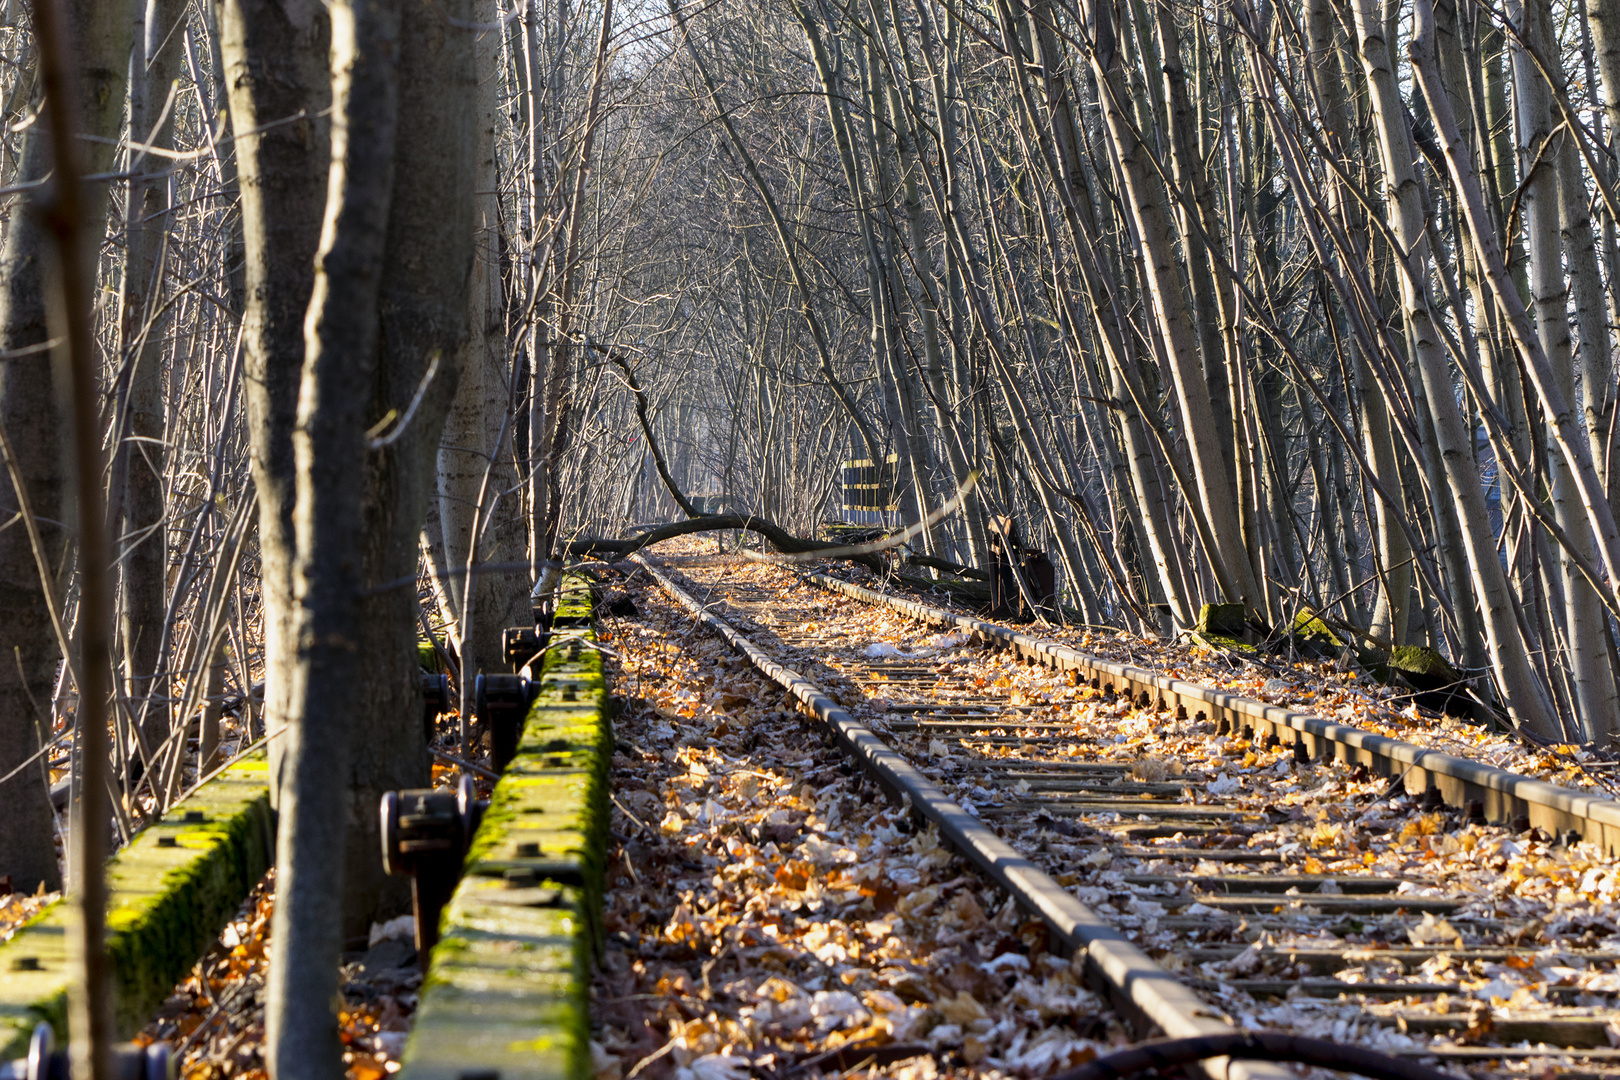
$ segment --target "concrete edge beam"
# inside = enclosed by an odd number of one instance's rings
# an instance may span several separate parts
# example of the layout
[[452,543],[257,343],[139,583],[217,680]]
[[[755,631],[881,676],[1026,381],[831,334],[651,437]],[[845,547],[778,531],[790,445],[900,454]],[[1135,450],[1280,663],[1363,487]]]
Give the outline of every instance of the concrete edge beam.
[[[498,783],[467,858],[465,873],[441,919],[440,932],[421,991],[417,1018],[402,1058],[399,1080],[590,1080],[588,993],[592,960],[599,948],[609,822],[608,773],[613,747],[609,696],[593,627],[572,625],[555,636],[538,667],[539,692],[525,722],[516,757]],[[557,614],[587,620],[592,610],[588,580],[571,574],[563,583]]]
[[1234,726],[1297,733],[1312,758],[1334,758],[1366,766],[1383,775],[1400,777],[1413,795],[1435,789],[1448,804],[1462,809],[1470,801],[1479,802],[1488,822],[1510,823],[1521,817],[1559,837],[1572,831],[1611,854],[1620,853],[1620,801],[1568,788],[1305,713],[1103,659],[996,624],[948,612],[914,601],[891,596],[814,572],[805,576],[818,586],[937,624],[957,626],[1055,669],[1073,671],[1103,691],[1146,693],[1168,707],[1183,707],[1190,714],[1232,721]]
[[[263,750],[244,755],[176,805],[165,818],[146,827],[106,864],[109,893],[107,921],[115,1017],[120,1037],[129,1037],[141,1028],[213,942],[273,862],[274,840],[268,792],[268,766]],[[41,1021],[52,1023],[60,1043],[66,1039],[66,998],[71,979],[68,933],[73,914],[69,903],[59,899],[37,914],[0,945],[0,1061],[25,1056],[33,1028]]]

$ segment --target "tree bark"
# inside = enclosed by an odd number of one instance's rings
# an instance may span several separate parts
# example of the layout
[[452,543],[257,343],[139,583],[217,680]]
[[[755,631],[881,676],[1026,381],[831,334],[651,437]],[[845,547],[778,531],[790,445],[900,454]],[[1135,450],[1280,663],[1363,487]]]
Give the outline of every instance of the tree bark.
[[366,423],[377,367],[378,313],[392,190],[397,109],[398,8],[387,3],[339,0],[331,5],[333,119],[328,194],[306,325],[306,348],[294,435],[297,634],[277,841],[277,898],[272,931],[276,951],[266,997],[266,1050],[271,1075],[278,1080],[336,1080],[344,1075],[335,1007],[344,929],[345,872],[351,837],[363,830],[357,814],[375,820],[377,797],[362,807],[351,792],[351,734],[372,735],[361,725],[369,681],[393,669],[364,652]]
[[[1093,50],[1091,64],[1101,92],[1106,133],[1113,148],[1130,211],[1134,218],[1144,279],[1152,299],[1152,312],[1176,391],[1199,499],[1210,523],[1214,548],[1207,553],[1212,561],[1218,560],[1238,594],[1224,599],[1243,602],[1253,610],[1264,598],[1245,549],[1234,491],[1226,469],[1226,452],[1220,440],[1210,393],[1173,254],[1173,233],[1164,197],[1164,186],[1145,161],[1147,151],[1126,113],[1126,99],[1118,54]],[[1106,17],[1107,6],[1093,3],[1099,22]]]
[[473,59],[472,0],[442,0],[441,5],[404,4],[400,36],[399,70],[410,73],[399,85],[397,142],[380,292],[379,360],[367,420],[379,432],[366,456],[364,579],[373,586],[361,602],[360,643],[367,670],[363,704],[353,718],[352,766],[348,788],[350,830],[344,905],[345,935],[363,938],[371,922],[399,913],[409,905],[409,882],[386,874],[376,854],[380,849],[376,808],[384,791],[430,785],[430,758],[420,738],[421,697],[416,647],[418,612],[415,586],[375,589],[377,582],[413,581],[419,562],[419,537],[435,485],[436,464],[446,415],[456,391],[460,353],[466,335],[469,280],[474,254],[475,77]]
[[221,0],[221,40],[241,197],[246,307],[243,318],[244,402],[250,442],[250,469],[257,495],[261,598],[265,661],[264,724],[269,740],[272,801],[279,800],[287,743],[282,737],[290,718],[291,667],[296,650],[293,586],[294,429],[304,349],[304,320],[314,285],[314,261],[321,236],[330,149],[330,123],[323,115],[331,98],[331,76],[327,61],[330,29],[325,5],[308,0]]
[[[1405,644],[1410,620],[1410,599],[1412,582],[1411,549],[1399,524],[1397,511],[1381,500],[1375,500],[1374,546],[1379,589],[1369,633],[1397,645]],[[1337,21],[1328,0],[1311,0],[1306,7],[1306,20],[1318,89],[1324,104],[1324,127],[1344,151],[1351,150],[1354,127],[1348,96],[1350,73],[1337,37]],[[1376,384],[1360,342],[1351,339],[1346,346],[1351,353],[1364,454],[1380,484],[1392,491],[1400,488],[1398,458],[1391,432],[1389,411]],[[1329,202],[1346,220],[1346,228],[1358,235],[1365,227],[1359,205],[1345,194],[1344,186],[1335,175],[1329,182]]]
[[[65,466],[60,446],[54,438],[24,438],[25,433],[41,431],[40,420],[57,416],[49,350],[0,362],[0,418],[16,457],[15,467],[0,475],[0,511],[8,518],[20,512],[23,495],[38,523],[40,538],[52,573],[51,596],[46,595],[27,532],[16,526],[0,532],[0,633],[0,649],[14,661],[0,665],[0,770],[9,773],[38,752],[52,730],[51,703],[60,651],[49,608],[62,598],[71,564],[71,533],[66,529]],[[56,851],[48,778],[43,761],[0,787],[0,816],[8,823],[0,832],[0,873],[9,873],[17,890],[60,889],[63,879]],[[0,255],[0,349],[9,352],[40,347],[49,340],[43,283],[46,236],[32,209],[12,215]],[[49,149],[36,124],[26,135],[19,176],[34,180],[49,173]]]
[[[1570,287],[1566,282],[1564,263],[1567,255],[1581,323],[1583,354],[1608,350],[1607,314],[1603,307],[1581,166],[1571,138],[1554,134],[1550,86],[1522,47],[1513,49],[1521,151],[1525,161],[1540,161],[1522,184],[1537,332],[1565,399],[1575,402],[1574,361],[1568,314]],[[1578,720],[1584,738],[1606,743],[1618,721],[1615,679],[1610,669],[1605,629],[1607,618],[1597,593],[1563,548],[1559,551],[1564,603],[1561,615]],[[1595,552],[1591,527],[1571,470],[1562,454],[1549,455],[1554,515],[1576,549],[1589,559]],[[1509,5],[1527,42],[1543,57],[1557,54],[1548,12],[1541,4]],[[1579,208],[1569,206],[1570,184],[1580,189]],[[1590,454],[1591,423],[1583,424]],[[1566,250],[1565,237],[1574,241]]]
[[[492,664],[500,656],[502,629],[530,621],[524,575],[510,571],[481,572],[476,563],[506,564],[520,560],[523,550],[521,508],[514,489],[511,378],[507,361],[504,287],[501,279],[499,181],[496,158],[501,40],[487,32],[477,37],[473,224],[476,250],[468,296],[467,335],[458,360],[459,382],[448,413],[437,456],[438,500],[450,610],[461,642],[459,656],[472,658],[468,671]],[[487,25],[500,19],[496,0],[476,0],[474,22]]]
[[[27,212],[12,214],[0,252],[0,352],[24,352],[0,363],[0,419],[16,453],[16,476],[36,518],[56,597],[47,597],[27,531],[17,527],[0,530],[0,656],[0,751],[0,776],[34,756],[51,724],[50,708],[60,651],[51,618],[51,604],[64,595],[73,558],[65,456],[59,438],[67,430],[53,382],[45,286],[46,232],[35,211],[50,197],[49,188],[38,191]],[[75,44],[74,69],[65,78],[73,103],[70,130],[89,137],[78,149],[78,163],[84,175],[111,171],[123,114],[130,26],[126,11],[108,0],[70,0],[62,6],[64,40]],[[0,873],[12,872],[14,887],[60,886],[47,785],[28,771],[0,788]],[[21,177],[42,179],[53,171],[46,114],[25,132]],[[79,235],[92,251],[86,255],[93,274],[95,251],[106,227],[105,189],[91,189],[80,199]],[[10,469],[0,475],[0,513],[17,514],[21,501]]]
[[[1504,702],[1514,722],[1544,737],[1558,737],[1559,729],[1545,690],[1531,669],[1512,609],[1512,601],[1490,529],[1472,445],[1452,384],[1450,364],[1431,314],[1429,287],[1429,242],[1425,233],[1422,200],[1412,162],[1412,146],[1386,40],[1386,24],[1377,0],[1354,0],[1354,18],[1369,89],[1387,189],[1386,197],[1396,241],[1407,254],[1405,272],[1400,275],[1406,329],[1433,419],[1438,453],[1467,551],[1477,599],[1484,616],[1487,640],[1503,692]],[[1471,598],[1458,596],[1459,608]]]
[[[159,670],[165,637],[167,552],[164,489],[165,462],[163,397],[164,273],[168,243],[170,184],[165,158],[136,148],[131,166],[137,175],[131,179],[127,207],[127,240],[120,331],[124,369],[125,433],[116,448],[113,475],[124,480],[117,536],[123,581],[120,617],[128,694],[147,750],[155,749],[169,733],[168,680]],[[179,73],[187,5],[179,0],[145,0],[141,40],[131,61],[130,138],[159,150],[173,148],[176,101],[171,98]]]

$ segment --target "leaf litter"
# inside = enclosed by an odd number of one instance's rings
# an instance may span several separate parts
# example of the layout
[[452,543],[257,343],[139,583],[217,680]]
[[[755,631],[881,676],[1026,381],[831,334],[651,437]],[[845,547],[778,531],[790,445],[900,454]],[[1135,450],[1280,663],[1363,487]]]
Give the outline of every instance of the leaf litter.
[[[1493,729],[1417,705],[1412,691],[1383,683],[1337,659],[1301,655],[1291,659],[1272,655],[1246,658],[1207,648],[1191,637],[1170,641],[1102,628],[1047,624],[1033,631],[1038,636],[1113,662],[1154,670],[1171,677],[1239,694],[1487,764],[1563,786],[1620,797],[1620,770],[1591,748],[1573,744],[1529,745],[1512,731]],[[896,587],[862,567],[851,564],[825,564],[818,571],[881,592],[916,599],[916,593]],[[980,617],[945,594],[925,596],[926,603],[948,611]],[[872,611],[880,609],[848,598],[839,598]],[[758,571],[758,566],[744,566],[742,572]]]
[[614,809],[604,961],[593,982],[593,1064],[597,1080],[733,1080],[819,1072],[919,1080],[948,1076],[1040,1076],[1081,1063],[1126,1038],[1118,1022],[1082,981],[1073,963],[1048,951],[1044,926],[1023,914],[939,841],[857,775],[784,694],[637,576],[628,583],[642,619],[609,622],[605,628],[622,660],[610,666],[614,689],[625,705],[615,722]]
[[[273,869],[251,894],[211,948],[135,1037],[137,1043],[167,1042],[174,1052],[178,1080],[269,1080],[264,1057],[264,998],[273,947],[271,940],[275,873]],[[339,1031],[347,1080],[378,1080],[396,1071],[416,1008],[421,979],[412,942],[415,924],[409,915],[372,927],[369,948],[345,953],[340,990]]]
[[[717,593],[741,583],[777,590],[772,625],[756,625],[755,640],[839,696],[858,718],[882,733],[902,716],[896,706],[1000,698],[1023,707],[1021,721],[983,734],[1026,738],[992,743],[899,728],[883,736],[953,795],[1168,968],[1190,979],[1231,1022],[1245,1028],[1283,1029],[1400,1052],[1431,1045],[1498,1045],[1496,1026],[1547,1017],[1608,1023],[1609,1043],[1620,1046],[1620,916],[1615,916],[1620,863],[1589,843],[1562,844],[1544,832],[1470,823],[1454,812],[1432,812],[1392,782],[1341,762],[1295,763],[1291,748],[1215,734],[1214,724],[1182,719],[1073,685],[1066,675],[981,648],[931,658],[938,682],[885,680],[867,649],[881,641],[913,654],[921,624],[905,616],[809,586],[780,568],[732,562]],[[1047,768],[1088,762],[1123,768],[1133,782],[1185,784],[1180,803],[1214,802],[1246,813],[1249,824],[1145,839],[1144,848],[1166,848],[1165,856],[1125,854],[1117,838],[1135,815],[1115,813],[1057,816],[1027,782],[999,783],[988,762]],[[1399,878],[1395,896],[1456,898],[1462,905],[1447,914],[1335,916],[1291,891],[1271,913],[1232,914],[1203,904],[1179,882],[1133,887],[1128,874],[1222,875],[1235,872],[1324,875],[1322,895],[1339,891],[1334,876],[1375,875]],[[1372,720],[1328,713],[1384,733],[1469,756],[1496,764],[1567,783],[1583,752],[1571,747],[1532,751],[1450,718],[1369,708]],[[1291,978],[1306,972],[1288,956],[1304,949],[1344,958],[1327,976],[1349,984],[1373,979],[1413,984],[1413,995],[1318,998],[1245,992],[1233,980]],[[1540,1076],[1561,1059],[1556,1048],[1519,1042],[1520,1051],[1542,1049],[1547,1056],[1497,1062],[1493,1071]],[[1234,868],[1225,852],[1259,850],[1278,855],[1281,870]],[[1405,1024],[1414,1011],[1459,1019],[1449,1032],[1426,1034]],[[1340,689],[1322,682],[1304,692],[1312,701],[1332,703]],[[1465,954],[1495,947],[1517,949],[1501,961]],[[1143,644],[1131,638],[1128,662],[1144,665]],[[818,645],[799,644],[816,625],[827,629]],[[747,614],[719,605],[721,616],[742,623]],[[1171,664],[1171,673],[1191,680],[1198,672]],[[1375,698],[1361,687],[1348,687],[1359,702]],[[1313,672],[1302,667],[1292,678],[1305,686]],[[1208,857],[1172,854],[1207,847]],[[1393,950],[1427,949],[1401,960]]]

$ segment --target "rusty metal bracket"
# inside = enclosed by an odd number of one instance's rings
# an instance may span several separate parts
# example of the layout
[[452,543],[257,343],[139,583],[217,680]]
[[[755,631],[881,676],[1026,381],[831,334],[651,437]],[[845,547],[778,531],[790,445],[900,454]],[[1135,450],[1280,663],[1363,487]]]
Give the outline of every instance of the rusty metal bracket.
[[[67,1049],[56,1047],[54,1031],[49,1023],[41,1022],[34,1029],[26,1058],[0,1063],[0,1080],[68,1080],[70,1073]],[[170,1047],[161,1041],[145,1047],[130,1042],[112,1047],[111,1077],[115,1080],[174,1080],[175,1066]]]
[[522,675],[480,673],[475,682],[475,718],[489,736],[492,766],[496,772],[501,772],[515,755],[523,724],[539,685]]
[[437,718],[451,707],[452,698],[450,692],[448,675],[423,672],[421,676],[421,685],[424,703],[423,718],[425,742],[431,743],[434,736]]
[[505,661],[511,666],[513,673],[520,673],[523,667],[527,666],[541,654],[545,643],[541,635],[534,626],[515,626],[507,628],[503,631],[503,654]]
[[467,850],[488,802],[478,800],[471,778],[463,776],[454,791],[435,789],[411,789],[384,793],[380,805],[381,838],[384,867],[389,874],[413,876],[413,911],[416,922],[416,945],[419,963],[426,972],[429,954],[437,941],[440,916],[459,882]]

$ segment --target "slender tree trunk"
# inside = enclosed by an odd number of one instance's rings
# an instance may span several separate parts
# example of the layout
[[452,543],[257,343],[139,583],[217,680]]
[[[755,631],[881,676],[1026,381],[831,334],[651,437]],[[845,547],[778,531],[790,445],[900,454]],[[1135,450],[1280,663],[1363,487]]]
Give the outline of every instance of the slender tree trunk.
[[[1409,624],[1412,572],[1410,547],[1397,519],[1398,512],[1380,499],[1376,502],[1374,548],[1379,587],[1370,628],[1371,633],[1396,645],[1405,644]],[[1318,88],[1324,103],[1324,124],[1330,136],[1346,151],[1351,150],[1354,129],[1348,96],[1351,73],[1337,35],[1337,20],[1327,0],[1311,0],[1305,12]],[[1351,353],[1365,456],[1380,484],[1392,492],[1400,488],[1398,458],[1391,433],[1389,411],[1375,383],[1360,341],[1352,340],[1346,344]],[[1365,228],[1358,203],[1345,197],[1344,185],[1334,178],[1329,185],[1330,205],[1346,219],[1347,228],[1359,236]]]
[[[1570,371],[1562,387],[1572,402],[1580,400],[1592,460],[1599,465],[1607,460],[1607,420],[1612,348],[1608,314],[1580,158],[1570,135],[1560,137],[1558,176],[1560,219],[1579,339],[1575,357],[1581,380],[1578,394]],[[1607,629],[1608,617],[1595,590],[1567,559],[1563,562],[1567,589],[1571,590],[1568,624],[1571,648],[1583,654],[1575,673],[1584,729],[1590,737],[1606,737],[1620,719],[1620,700],[1610,659]],[[1585,528],[1587,554],[1596,554],[1589,527]],[[1585,523],[1584,509],[1577,503],[1574,508]],[[1583,691],[1581,679],[1583,672],[1590,677]]]
[[[1507,709],[1515,722],[1543,736],[1558,737],[1558,725],[1544,688],[1531,669],[1512,609],[1512,601],[1491,533],[1479,476],[1473,462],[1471,434],[1466,430],[1451,379],[1450,364],[1430,313],[1428,249],[1421,195],[1412,163],[1412,145],[1395,82],[1383,15],[1376,0],[1355,0],[1354,14],[1382,158],[1392,230],[1406,257],[1406,272],[1400,275],[1406,328],[1433,420],[1438,454],[1443,465],[1446,488],[1456,509],[1489,645]],[[1470,598],[1458,595],[1456,602],[1460,609]],[[1447,492],[1436,488],[1436,500]]]
[[272,930],[275,949],[266,1000],[266,1056],[274,1080],[337,1080],[344,1075],[335,1009],[343,942],[346,847],[360,824],[351,817],[362,810],[374,821],[376,798],[362,809],[351,794],[350,732],[367,706],[366,686],[382,666],[385,679],[394,669],[363,653],[366,425],[377,366],[378,313],[393,174],[397,96],[395,65],[399,43],[399,11],[391,4],[337,2],[330,5],[333,115],[328,197],[306,325],[307,339],[294,436],[296,479],[294,588],[299,613],[277,839],[277,897]]
[[[17,514],[27,498],[42,547],[37,555],[24,527],[0,530],[0,694],[0,776],[34,756],[51,727],[50,705],[61,653],[50,610],[65,593],[73,556],[64,448],[58,440],[67,430],[53,383],[45,286],[47,262],[46,231],[31,203],[28,212],[12,214],[0,252],[0,350],[11,355],[0,366],[0,419],[15,458],[0,475],[0,513]],[[85,176],[112,170],[124,108],[130,26],[127,10],[107,0],[71,0],[63,5],[62,40],[76,47],[71,75],[64,75],[74,103],[68,130],[88,137],[78,149],[78,163]],[[52,814],[43,775],[28,770],[0,789],[0,873],[12,873],[15,888],[42,882],[52,889],[61,883],[51,826]],[[83,217],[76,224],[92,274],[108,211],[104,188],[89,188],[78,202]],[[53,170],[46,115],[25,132],[21,177],[44,178]],[[41,578],[49,574],[51,597]]]
[[290,710],[291,667],[296,649],[293,585],[294,428],[304,347],[304,321],[314,283],[314,261],[321,234],[330,147],[329,123],[323,115],[331,98],[327,8],[320,4],[284,4],[276,0],[221,0],[221,42],[241,197],[246,305],[243,324],[244,402],[250,445],[250,468],[257,496],[261,594],[265,663],[264,722],[269,741],[273,799],[279,799]]
[[[1240,595],[1225,598],[1243,602],[1252,609],[1264,600],[1244,546],[1235,493],[1227,477],[1225,451],[1220,441],[1211,398],[1197,350],[1197,342],[1174,259],[1172,227],[1164,201],[1164,185],[1150,172],[1146,149],[1131,126],[1117,54],[1094,49],[1091,63],[1099,86],[1104,88],[1102,108],[1130,211],[1134,218],[1144,276],[1152,298],[1152,311],[1177,393],[1185,438],[1191,456],[1198,497],[1210,523],[1214,547],[1207,555],[1219,564]],[[1101,4],[1092,5],[1098,19],[1104,19],[1107,8]]]
[[[1180,37],[1173,8],[1163,3],[1153,5],[1162,76],[1157,88],[1164,98],[1169,120],[1163,134],[1169,153],[1171,179],[1178,193],[1168,217],[1179,225],[1198,349],[1220,449],[1226,485],[1246,504],[1242,495],[1253,458],[1245,452],[1240,420],[1234,417],[1241,375],[1236,299],[1227,283],[1216,281],[1209,244],[1240,228],[1237,221],[1222,222],[1216,210],[1213,191],[1198,146],[1200,119],[1189,98]],[[1265,606],[1264,559],[1260,558],[1252,519],[1244,530],[1244,545],[1250,564],[1249,575],[1259,587],[1249,603]],[[1277,521],[1277,527],[1287,529],[1286,521]]]
[[[25,436],[41,431],[40,418],[58,414],[48,349],[0,363],[0,416],[11,450],[5,473],[0,476],[0,512],[10,517],[20,512],[25,498],[35,518],[51,578],[47,594],[27,532],[16,526],[0,532],[0,628],[0,648],[13,662],[0,665],[0,766],[7,774],[36,754],[51,732],[51,701],[61,652],[51,619],[50,605],[61,602],[71,564],[70,532],[61,524],[67,517],[65,464],[57,439]],[[9,873],[17,889],[59,889],[63,881],[56,850],[48,778],[43,761],[0,787],[0,813],[8,825],[0,831],[0,873]],[[32,211],[12,214],[0,255],[0,349],[9,353],[39,347],[49,340],[42,268],[46,253],[46,235]],[[19,177],[33,180],[49,173],[49,149],[37,123],[25,137]]]
[[[124,643],[128,695],[140,721],[140,734],[148,750],[155,749],[169,732],[168,680],[159,670],[167,611],[166,592],[167,554],[164,485],[166,459],[162,362],[165,336],[164,275],[168,244],[170,189],[167,158],[137,149],[131,153],[133,171],[127,206],[127,244],[120,332],[125,368],[126,433],[117,446],[112,475],[123,479],[121,520],[117,524],[123,579],[120,633]],[[173,149],[175,95],[183,47],[186,4],[178,0],[145,0],[143,34],[131,62],[130,123],[131,141],[148,143],[154,150]]]
[[416,648],[418,616],[415,575],[419,562],[419,537],[435,484],[436,464],[445,418],[456,390],[461,349],[466,338],[469,278],[474,254],[475,77],[473,32],[456,28],[472,22],[473,0],[441,0],[440,6],[404,5],[400,49],[399,123],[380,295],[380,358],[366,422],[383,427],[366,460],[364,571],[372,590],[361,602],[360,642],[368,667],[364,704],[352,722],[355,738],[348,791],[350,830],[344,906],[345,934],[363,938],[370,924],[409,906],[408,882],[386,875],[376,854],[380,847],[376,807],[383,791],[428,786],[430,759],[420,739],[421,696]]
[[[1561,226],[1557,147],[1548,143],[1554,137],[1549,87],[1524,47],[1515,45],[1513,51],[1514,83],[1521,159],[1535,164],[1522,183],[1524,212],[1537,334],[1565,397],[1574,400],[1573,367]],[[1615,725],[1615,685],[1609,669],[1599,598],[1564,551],[1556,566],[1561,575],[1562,610],[1560,614],[1578,719],[1586,733],[1608,733]],[[1553,451],[1548,458],[1553,514],[1577,550],[1589,557],[1594,553],[1592,534],[1574,477],[1563,455]],[[1541,4],[1509,4],[1528,47],[1542,56],[1553,56],[1550,17]]]
[[[32,27],[39,52],[39,76],[46,109],[34,130],[49,132],[54,189],[38,210],[53,243],[51,325],[63,375],[65,455],[71,463],[71,495],[81,564],[78,584],[79,620],[69,664],[76,669],[79,695],[74,732],[79,762],[69,841],[71,918],[66,942],[70,977],[68,990],[69,1064],[74,1080],[112,1080],[111,1046],[114,1035],[113,974],[106,947],[108,893],[105,870],[110,820],[109,702],[112,695],[112,607],[99,407],[101,358],[94,336],[94,297],[100,243],[105,229],[105,199],[81,180],[111,159],[109,131],[116,130],[120,109],[119,59],[127,57],[129,22],[116,4],[35,4]],[[87,133],[94,141],[88,154],[80,141]],[[24,533],[38,543],[35,526]],[[9,302],[2,311],[9,322]]]
[[[438,451],[438,501],[452,611],[462,642],[460,656],[473,658],[474,666],[492,670],[500,655],[502,629],[529,621],[529,608],[522,573],[475,571],[469,582],[466,569],[473,562],[510,563],[523,558],[523,541],[512,536],[512,526],[522,527],[521,508],[513,488],[510,376],[506,362],[505,313],[499,246],[500,213],[496,150],[499,97],[500,40],[485,33],[477,38],[474,223],[476,251],[469,292],[466,338],[459,359],[460,378]],[[474,21],[483,24],[499,20],[496,0],[477,0]]]

